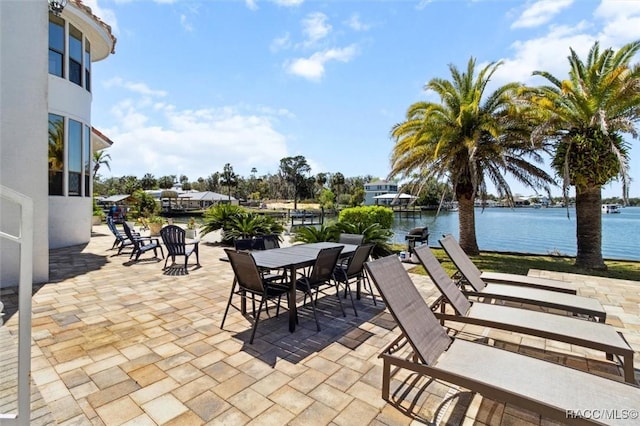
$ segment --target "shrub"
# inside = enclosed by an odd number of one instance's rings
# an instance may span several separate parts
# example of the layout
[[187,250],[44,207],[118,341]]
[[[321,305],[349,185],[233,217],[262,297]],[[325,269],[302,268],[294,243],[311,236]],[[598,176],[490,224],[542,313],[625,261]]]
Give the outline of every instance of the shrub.
[[387,207],[379,206],[360,206],[344,209],[340,212],[338,220],[340,222],[344,222],[360,226],[363,229],[373,224],[377,224],[384,229],[391,229],[393,222],[393,210]]
[[280,235],[284,230],[284,226],[271,217],[258,214],[238,206],[226,204],[222,204],[209,208],[204,214],[204,224],[201,231],[202,235],[218,230],[222,230],[222,244],[232,245],[235,238],[248,238],[260,235],[273,234]]
[[320,227],[312,226],[303,226],[296,229],[293,241],[298,242],[312,243],[328,241],[337,241],[339,232],[335,226],[335,224],[327,225],[322,224]]
[[152,216],[156,215],[159,209],[159,206],[154,197],[148,193],[143,190],[137,190],[133,193],[132,197],[134,201],[134,208],[140,215],[145,216]]

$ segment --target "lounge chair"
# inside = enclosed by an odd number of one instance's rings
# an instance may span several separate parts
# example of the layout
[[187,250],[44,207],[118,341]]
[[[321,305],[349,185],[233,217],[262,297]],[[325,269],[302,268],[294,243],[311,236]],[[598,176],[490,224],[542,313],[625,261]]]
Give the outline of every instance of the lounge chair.
[[139,235],[135,235],[134,231],[127,222],[123,222],[123,226],[127,237],[132,243],[133,249],[130,255],[130,259],[134,257],[136,261],[139,259],[140,255],[152,249],[156,258],[157,256],[157,251],[159,248],[163,259],[164,257],[164,252],[158,238],[148,237],[143,237]]
[[[115,237],[114,242],[111,249],[118,249],[118,256],[126,246],[133,246],[133,242],[122,232],[117,229],[116,225],[113,220],[114,217],[108,216],[106,220],[107,225],[109,229]],[[134,233],[135,236],[140,234]]]
[[453,236],[448,234],[444,236],[439,241],[447,254],[451,259],[465,279],[469,276],[478,276],[482,281],[501,284],[516,285],[572,294],[577,294],[577,290],[574,284],[557,280],[547,279],[516,274],[480,271],[463,250]]
[[186,241],[186,231],[180,227],[175,225],[167,225],[160,230],[160,235],[165,246],[168,252],[163,269],[166,269],[169,258],[171,258],[174,264],[176,256],[185,256],[184,267],[186,271],[187,268],[188,260],[191,255],[195,253],[196,261],[196,265],[200,267],[199,260],[199,242],[198,240],[188,243]]
[[[640,405],[640,388],[539,359],[481,344],[449,337],[412,282],[408,274],[396,256],[390,256],[365,264],[389,311],[402,331],[401,335],[388,346],[380,356],[383,360],[382,398],[389,401],[392,366],[410,370],[414,372],[463,387],[491,399],[513,404],[559,421],[577,424],[628,424],[629,420],[616,416],[601,416],[597,419],[571,418],[571,414],[589,409],[606,410],[610,412],[634,409]],[[407,354],[401,350],[410,344],[411,353]]]
[[446,304],[440,302],[441,312],[434,312],[439,319],[472,324],[536,336],[570,344],[603,351],[607,354],[607,359],[611,360],[614,354],[621,358],[625,380],[630,383],[635,383],[635,375],[633,361],[634,352],[625,339],[623,335],[607,324],[585,321],[575,318],[492,304],[470,302],[447,274],[431,251],[427,250],[420,250],[417,254],[432,280],[442,294],[444,298],[454,309],[455,315],[447,314],[445,310]]
[[[572,314],[585,316],[604,323],[606,319],[606,312],[598,300],[592,298],[535,288],[491,283],[487,284],[478,276],[472,274],[465,275],[472,289],[462,289],[465,294],[487,300],[501,300],[565,311]],[[423,261],[428,258],[427,252],[431,254],[429,247],[421,246],[415,249],[415,254],[426,269]]]

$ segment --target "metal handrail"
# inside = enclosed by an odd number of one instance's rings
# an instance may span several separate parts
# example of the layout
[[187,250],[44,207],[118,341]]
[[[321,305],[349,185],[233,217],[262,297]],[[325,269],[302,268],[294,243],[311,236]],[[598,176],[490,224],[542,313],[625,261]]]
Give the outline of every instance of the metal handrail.
[[34,213],[33,200],[29,197],[5,186],[0,185],[0,197],[16,204],[20,207],[20,221],[17,236],[0,230],[0,237],[20,244],[19,287],[19,324],[18,331],[19,335],[18,342],[18,412],[14,414],[0,414],[0,420],[3,425],[28,425],[30,420],[30,396],[31,342],[32,284]]

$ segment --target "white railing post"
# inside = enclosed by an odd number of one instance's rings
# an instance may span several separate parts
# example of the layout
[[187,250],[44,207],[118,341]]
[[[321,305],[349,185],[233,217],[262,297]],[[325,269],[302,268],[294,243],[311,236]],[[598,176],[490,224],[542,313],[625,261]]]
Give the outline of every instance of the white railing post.
[[19,284],[18,294],[19,298],[18,357],[18,414],[0,414],[0,423],[4,424],[28,425],[30,421],[30,402],[31,338],[32,290],[34,212],[32,199],[18,192],[4,186],[0,185],[0,197],[20,206],[20,223],[17,235],[10,234],[6,232],[0,231],[0,237],[18,243],[20,247]]

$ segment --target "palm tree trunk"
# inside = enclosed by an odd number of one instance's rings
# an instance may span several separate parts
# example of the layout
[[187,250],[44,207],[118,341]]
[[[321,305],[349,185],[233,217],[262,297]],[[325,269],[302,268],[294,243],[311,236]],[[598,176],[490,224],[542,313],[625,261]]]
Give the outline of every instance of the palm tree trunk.
[[602,224],[601,201],[601,187],[599,186],[582,189],[576,188],[576,222],[577,254],[575,266],[586,269],[605,270],[607,269],[602,257],[601,246]]
[[459,220],[459,230],[460,236],[459,243],[463,250],[469,255],[479,255],[479,250],[476,238],[475,225],[474,194],[471,194],[465,194],[457,196],[459,211],[458,210]]

